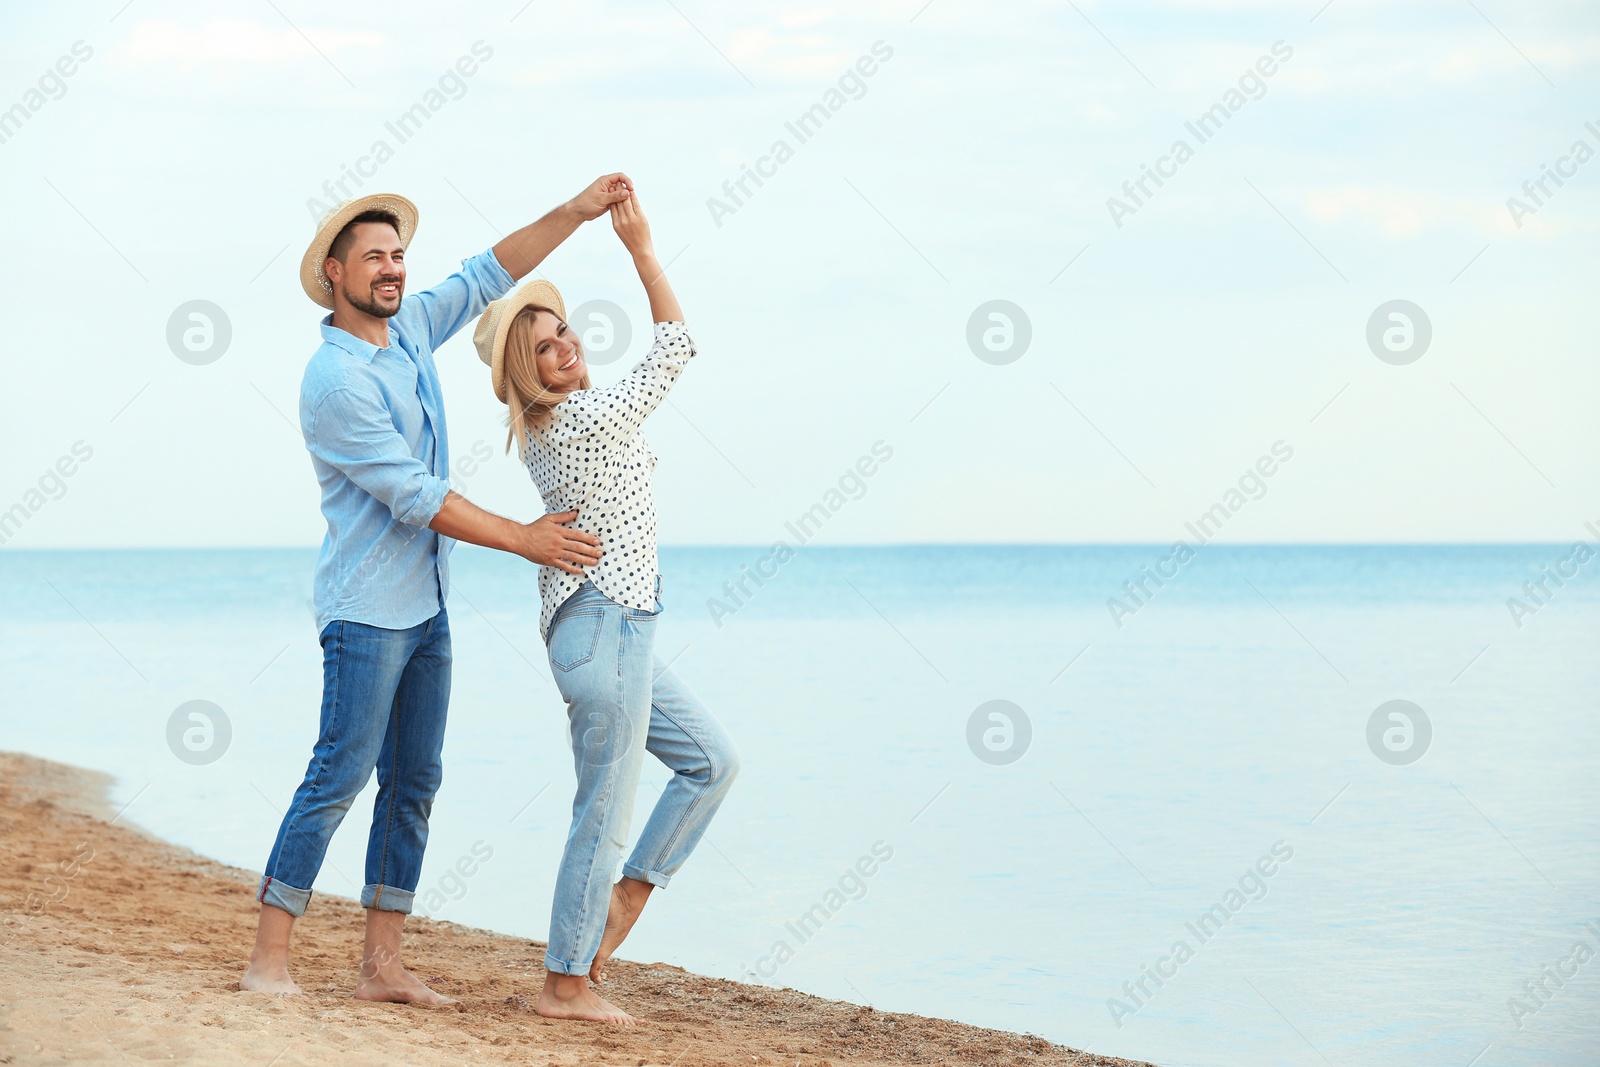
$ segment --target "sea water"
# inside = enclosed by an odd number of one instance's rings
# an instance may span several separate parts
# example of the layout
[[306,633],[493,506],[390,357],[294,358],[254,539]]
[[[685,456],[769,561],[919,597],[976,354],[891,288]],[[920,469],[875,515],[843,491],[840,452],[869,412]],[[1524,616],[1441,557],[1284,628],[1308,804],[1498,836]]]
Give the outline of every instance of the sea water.
[[[1600,560],[1573,560],[1570,546],[1206,547],[1180,562],[1163,545],[804,548],[780,562],[764,548],[667,548],[658,652],[724,721],[743,753],[743,772],[698,853],[651,905],[621,955],[903,1011],[958,1019],[1163,1064],[1545,1065],[1594,1063],[1600,1053],[1600,922],[1596,754],[1600,749]],[[314,551],[217,550],[0,553],[1,746],[112,773],[122,818],[215,859],[259,871],[316,737],[322,666],[308,599]],[[439,919],[543,940],[574,780],[564,714],[539,640],[536,570],[519,559],[464,546],[455,552],[449,609],[456,661],[442,785],[416,907]],[[362,884],[371,785],[334,840],[316,890],[354,897]],[[648,760],[634,829],[667,775]]]

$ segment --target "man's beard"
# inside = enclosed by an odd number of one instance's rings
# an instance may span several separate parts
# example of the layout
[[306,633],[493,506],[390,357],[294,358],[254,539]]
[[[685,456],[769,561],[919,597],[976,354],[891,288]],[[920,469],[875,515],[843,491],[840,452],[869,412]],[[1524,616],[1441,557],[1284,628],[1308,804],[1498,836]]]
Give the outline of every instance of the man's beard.
[[[375,298],[358,299],[353,293],[347,293],[346,297],[351,306],[367,314],[380,318],[388,318],[397,314],[402,301],[398,299],[393,307],[386,307],[378,303]],[[399,296],[403,298],[403,282],[397,278],[378,278],[373,283],[373,287],[385,284],[396,284],[400,286]]]

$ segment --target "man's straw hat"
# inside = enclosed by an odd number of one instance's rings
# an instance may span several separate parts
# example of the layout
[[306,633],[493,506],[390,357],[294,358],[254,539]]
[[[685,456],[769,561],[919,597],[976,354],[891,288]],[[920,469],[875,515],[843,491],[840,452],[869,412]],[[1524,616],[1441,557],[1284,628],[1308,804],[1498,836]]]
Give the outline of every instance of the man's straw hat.
[[408,247],[417,227],[418,209],[408,198],[382,192],[344,201],[329,211],[319,223],[316,233],[301,260],[300,276],[303,288],[314,302],[330,310],[334,307],[332,286],[324,274],[324,266],[331,245],[342,229],[353,219],[364,212],[377,210],[392,213],[399,221],[398,234],[403,248]]
[[564,321],[566,317],[563,298],[554,285],[544,280],[535,280],[525,285],[509,296],[489,303],[475,328],[474,342],[481,360],[490,367],[492,384],[496,396],[502,403],[507,402],[504,372],[504,352],[509,328],[521,310],[531,305],[549,308]]

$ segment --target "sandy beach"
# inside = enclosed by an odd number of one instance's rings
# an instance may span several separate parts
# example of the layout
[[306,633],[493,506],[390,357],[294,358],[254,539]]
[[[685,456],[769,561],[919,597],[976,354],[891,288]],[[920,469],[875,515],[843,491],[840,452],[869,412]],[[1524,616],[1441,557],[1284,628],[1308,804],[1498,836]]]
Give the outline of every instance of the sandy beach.
[[1140,1067],[1132,1061],[1087,1053],[1036,1038],[818,998],[801,993],[695,975],[675,966],[612,961],[614,997],[649,1022],[635,1031],[543,1020],[530,1009],[542,979],[542,943],[422,918],[408,921],[407,960],[413,971],[462,1003],[444,1010],[356,1002],[350,998],[363,920],[355,901],[320,894],[296,931],[297,978],[307,995],[285,999],[240,994],[236,988],[254,928],[256,874],[216,863],[141,833],[107,805],[105,775],[6,752],[0,761],[0,1064],[125,1063],[145,1062],[264,1065],[505,1063],[707,1067],[714,1065],[942,1064]]

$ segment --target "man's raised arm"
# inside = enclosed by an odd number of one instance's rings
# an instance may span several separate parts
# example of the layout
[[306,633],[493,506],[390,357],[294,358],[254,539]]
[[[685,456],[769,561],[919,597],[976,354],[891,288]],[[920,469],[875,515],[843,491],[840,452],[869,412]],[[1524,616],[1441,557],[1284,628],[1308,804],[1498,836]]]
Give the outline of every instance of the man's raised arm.
[[632,193],[632,183],[625,174],[618,172],[600,177],[575,197],[552,210],[536,221],[512,233],[493,247],[495,257],[515,281],[519,281],[537,267],[553,250],[574,233],[582,222],[593,220],[606,212],[611,205],[626,200]]

